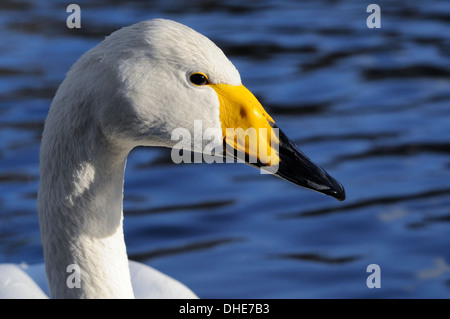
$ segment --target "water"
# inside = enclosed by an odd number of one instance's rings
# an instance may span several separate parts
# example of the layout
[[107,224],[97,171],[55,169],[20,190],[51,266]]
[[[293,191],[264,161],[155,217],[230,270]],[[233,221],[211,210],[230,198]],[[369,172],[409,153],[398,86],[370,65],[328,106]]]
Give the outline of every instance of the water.
[[[124,200],[126,241],[130,258],[146,263],[184,282],[203,298],[448,298],[450,294],[450,252],[449,248],[450,192],[450,2],[377,1],[381,8],[381,30],[366,27],[366,4],[357,0],[325,1],[260,1],[254,5],[239,1],[191,1],[188,7],[183,1],[80,1],[82,29],[67,29],[66,1],[7,1],[0,4],[0,235],[0,262],[43,262],[36,211],[36,195],[39,181],[38,152],[43,123],[55,91],[68,69],[80,55],[117,28],[150,18],[163,17],[184,23],[209,37],[221,47],[240,71],[244,83],[260,100],[282,129],[318,164],[344,184],[348,199],[343,202],[303,189],[242,164],[194,164],[176,165],[170,162],[170,150],[138,148],[131,153],[127,165]],[[368,289],[366,267],[375,263],[381,268],[381,288]]]

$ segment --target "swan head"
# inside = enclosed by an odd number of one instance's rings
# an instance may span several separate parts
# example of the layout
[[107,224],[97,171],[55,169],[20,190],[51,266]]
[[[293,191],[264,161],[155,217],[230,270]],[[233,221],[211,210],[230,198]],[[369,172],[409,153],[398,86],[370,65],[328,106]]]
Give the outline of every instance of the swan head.
[[238,71],[222,51],[210,39],[183,25],[170,20],[156,19],[138,23],[118,30],[81,57],[68,74],[72,86],[62,84],[60,90],[82,91],[87,104],[91,105],[89,110],[90,116],[98,125],[102,134],[115,143],[130,150],[136,146],[159,146],[175,148],[189,148],[196,152],[205,152],[205,149],[216,150],[216,155],[238,157],[240,153],[245,162],[259,168],[274,168],[273,173],[298,185],[318,191],[341,200],[345,198],[344,188],[336,180],[306,157],[278,128],[275,122],[251,92],[243,85]]

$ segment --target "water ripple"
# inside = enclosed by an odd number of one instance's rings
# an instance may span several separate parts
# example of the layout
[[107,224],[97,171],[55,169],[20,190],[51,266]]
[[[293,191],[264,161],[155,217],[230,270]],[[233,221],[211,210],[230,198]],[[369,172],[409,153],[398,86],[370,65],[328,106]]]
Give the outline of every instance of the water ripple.
[[363,69],[362,73],[366,80],[377,80],[399,78],[413,78],[417,79],[422,78],[439,78],[448,79],[450,76],[450,69],[441,66],[427,65],[415,65],[411,66],[392,68],[385,68],[381,67]]
[[345,161],[349,161],[360,160],[374,157],[395,156],[410,156],[425,153],[447,154],[450,153],[450,143],[442,142],[444,143],[409,143],[393,145],[384,145],[378,146],[363,152],[354,154],[349,154],[336,157],[333,161],[334,165]]
[[204,201],[199,203],[191,204],[172,205],[141,209],[127,209],[124,213],[128,216],[147,215],[152,214],[173,212],[184,211],[192,211],[205,210],[216,209],[232,205],[236,201],[232,200],[223,200],[221,201]]
[[225,245],[238,242],[242,242],[244,240],[241,238],[225,238],[221,239],[218,239],[207,241],[182,245],[176,247],[164,248],[154,250],[140,253],[129,253],[129,259],[136,261],[148,261],[148,260],[167,256],[174,255],[182,254],[190,252],[200,251],[214,248],[218,246]]
[[282,259],[288,259],[304,261],[308,261],[317,263],[332,264],[344,264],[353,262],[362,258],[361,256],[352,255],[348,256],[332,257],[321,254],[313,253],[293,253],[291,254],[284,254],[274,255],[274,257]]
[[428,198],[444,196],[450,196],[450,188],[443,189],[439,189],[415,193],[411,194],[391,196],[384,196],[362,200],[349,204],[304,211],[300,212],[279,214],[278,218],[282,219],[291,218],[297,218],[318,216],[330,214],[341,213],[347,213],[353,211],[357,209],[373,206],[383,205],[409,201]]

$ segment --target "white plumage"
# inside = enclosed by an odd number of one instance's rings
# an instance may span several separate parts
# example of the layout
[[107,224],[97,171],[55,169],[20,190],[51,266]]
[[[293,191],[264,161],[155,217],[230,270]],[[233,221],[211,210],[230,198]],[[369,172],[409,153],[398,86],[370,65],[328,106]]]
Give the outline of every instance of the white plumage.
[[[157,19],[138,23],[115,32],[94,48],[86,53],[75,63],[58,89],[50,108],[42,138],[40,157],[41,177],[38,198],[39,220],[48,284],[44,272],[44,266],[0,265],[0,298],[40,298],[50,296],[57,298],[196,298],[195,294],[182,284],[145,265],[128,261],[122,225],[123,186],[126,160],[129,153],[135,146],[156,146],[173,147],[177,141],[171,139],[171,133],[178,128],[186,128],[193,138],[189,142],[194,149],[205,146],[223,148],[225,142],[250,153],[258,148],[240,145],[246,138],[230,141],[223,134],[226,125],[268,128],[272,131],[277,127],[253,95],[242,85],[239,73],[218,47],[207,38],[187,27],[173,21]],[[341,199],[346,197],[342,186],[298,151],[285,135],[280,133],[280,154],[275,154],[274,162],[281,163],[277,175],[295,183]],[[70,287],[67,283],[69,265],[78,265],[81,277],[81,287]],[[194,132],[194,121],[201,121],[203,131],[215,132],[213,138],[205,141]],[[204,74],[207,85],[196,83],[191,76],[196,73]],[[268,141],[263,136],[257,135],[264,141]]]
[[[207,72],[211,81],[240,84],[239,73],[220,50],[210,40],[191,29],[173,21],[159,19],[139,23],[114,32],[97,46],[83,55],[71,69],[55,95],[45,125],[40,152],[41,176],[39,195],[39,218],[51,295],[57,298],[73,298],[196,297],[191,291],[176,281],[143,264],[131,263],[131,279],[138,278],[132,288],[122,226],[123,182],[126,158],[130,150],[138,145],[171,147],[176,142],[171,140],[171,132],[178,127],[193,128],[194,119],[202,119],[204,127],[219,127],[219,102],[213,90],[197,87],[188,82],[190,73],[201,70]],[[11,265],[2,265],[0,274],[2,297],[33,297],[45,295],[32,283],[38,276],[36,271],[29,277],[31,267],[27,269]],[[82,288],[66,288],[67,267],[71,263],[81,267]],[[45,276],[42,265],[40,276]]]
[[[0,299],[47,299],[50,295],[48,284],[46,277],[44,264],[33,265],[19,264],[0,264]],[[129,261],[131,281],[133,285],[133,290],[135,298],[140,299],[174,299],[185,298],[194,299],[198,298],[188,287],[176,280],[144,264],[132,261]]]

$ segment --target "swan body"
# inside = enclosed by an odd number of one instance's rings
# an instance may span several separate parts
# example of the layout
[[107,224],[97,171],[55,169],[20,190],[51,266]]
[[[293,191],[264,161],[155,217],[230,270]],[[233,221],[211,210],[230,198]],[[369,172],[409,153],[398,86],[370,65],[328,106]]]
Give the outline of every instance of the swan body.
[[[201,153],[206,145],[225,150],[225,145],[237,151],[256,156],[257,162],[248,163],[259,168],[277,165],[276,175],[301,186],[307,187],[342,200],[345,196],[342,186],[322,169],[315,165],[280,131],[275,140],[256,133],[257,141],[266,145],[271,152],[268,158],[256,154],[257,147],[245,144],[245,136],[238,135],[230,139],[226,132],[228,127],[265,128],[274,136],[278,128],[253,95],[242,85],[239,73],[218,47],[206,37],[183,25],[169,20],[156,19],[135,24],[116,31],[94,48],[87,52],[75,63],[58,89],[51,105],[43,133],[40,154],[41,179],[38,196],[38,212],[48,285],[47,289],[42,266],[33,266],[26,269],[17,265],[0,265],[0,296],[11,297],[94,298],[124,298],[145,297],[196,298],[195,294],[182,284],[145,265],[128,261],[122,225],[123,215],[122,207],[125,166],[128,154],[135,146],[160,146],[172,148],[177,142],[171,134],[178,128],[186,129],[194,137],[182,145]],[[68,287],[68,265],[77,265],[81,278],[80,287]],[[205,141],[194,133],[194,121],[201,121],[204,132],[208,131],[209,140]]]
[[[44,264],[31,265],[21,264],[0,264],[0,299],[48,299],[50,295]],[[129,260],[129,264],[131,281],[133,285],[133,290],[135,298],[140,299],[194,299],[198,298],[196,294],[183,284],[176,280],[144,264]]]

